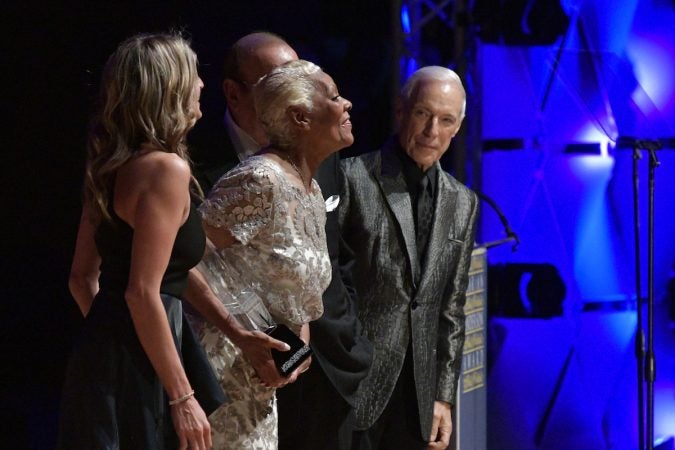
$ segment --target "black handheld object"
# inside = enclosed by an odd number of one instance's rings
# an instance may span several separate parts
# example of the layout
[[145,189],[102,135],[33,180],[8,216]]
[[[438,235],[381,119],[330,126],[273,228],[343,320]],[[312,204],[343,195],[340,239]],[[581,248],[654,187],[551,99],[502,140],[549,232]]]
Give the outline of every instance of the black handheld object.
[[305,360],[310,356],[312,352],[311,348],[307,345],[286,326],[282,324],[278,324],[269,328],[265,332],[272,337],[288,344],[291,348],[287,351],[279,351],[275,349],[271,350],[272,355],[279,373],[283,376],[287,376],[301,364]]

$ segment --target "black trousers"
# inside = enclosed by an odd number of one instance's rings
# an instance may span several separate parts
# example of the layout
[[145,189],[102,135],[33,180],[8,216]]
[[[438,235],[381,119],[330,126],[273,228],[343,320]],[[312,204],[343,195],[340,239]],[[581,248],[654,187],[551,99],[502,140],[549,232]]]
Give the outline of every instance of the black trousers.
[[408,450],[423,450],[427,448],[428,442],[428,437],[422,438],[419,422],[419,410],[417,404],[416,388],[414,382],[412,351],[409,346],[402,370],[396,385],[387,405],[382,414],[369,429],[354,432],[352,450],[391,450],[395,449]]
[[277,398],[278,418],[279,450],[350,450],[354,419],[353,409],[338,393],[315,359],[309,369],[298,378],[295,383],[286,386],[276,391]]

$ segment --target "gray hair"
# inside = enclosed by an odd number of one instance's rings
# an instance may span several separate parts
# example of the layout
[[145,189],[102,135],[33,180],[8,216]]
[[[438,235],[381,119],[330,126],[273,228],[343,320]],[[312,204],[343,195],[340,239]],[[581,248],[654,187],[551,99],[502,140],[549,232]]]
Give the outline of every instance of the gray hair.
[[461,90],[464,99],[462,106],[460,119],[464,119],[466,108],[466,93],[460,78],[453,70],[440,66],[427,66],[421,68],[414,72],[410,78],[406,81],[401,90],[400,95],[401,101],[407,105],[410,101],[417,90],[420,82],[424,80],[433,80],[451,83]]
[[290,119],[287,113],[289,107],[298,106],[311,113],[313,106],[313,96],[322,86],[320,81],[314,76],[321,71],[320,67],[308,61],[302,60],[288,62],[277,67],[257,82],[253,89],[255,109],[262,126],[269,138],[271,144],[282,149],[289,148],[293,140],[293,136]]

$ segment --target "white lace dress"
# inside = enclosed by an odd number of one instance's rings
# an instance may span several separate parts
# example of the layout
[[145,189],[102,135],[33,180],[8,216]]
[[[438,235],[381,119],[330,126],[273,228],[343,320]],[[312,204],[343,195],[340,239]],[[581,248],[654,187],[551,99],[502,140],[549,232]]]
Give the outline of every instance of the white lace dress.
[[[204,221],[214,227],[226,227],[237,241],[233,246],[219,251],[226,263],[225,278],[235,294],[244,289],[253,289],[262,298],[276,322],[285,324],[298,334],[302,325],[321,316],[323,311],[322,294],[330,282],[331,266],[326,244],[325,229],[325,204],[318,184],[313,179],[311,193],[307,194],[291,182],[281,165],[266,156],[252,156],[221,178],[199,209]],[[264,387],[239,349],[214,326],[204,323],[197,330],[211,363],[224,390],[231,400],[210,416],[214,449],[247,449],[264,450],[277,448],[277,417],[274,390]]]

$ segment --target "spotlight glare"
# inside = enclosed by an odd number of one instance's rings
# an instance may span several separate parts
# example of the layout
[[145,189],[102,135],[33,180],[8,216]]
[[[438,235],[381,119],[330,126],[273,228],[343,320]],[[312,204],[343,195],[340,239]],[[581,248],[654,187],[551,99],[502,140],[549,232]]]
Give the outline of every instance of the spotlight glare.
[[403,30],[405,34],[409,34],[411,30],[410,27],[410,22],[408,6],[404,4],[401,9],[401,22]]

